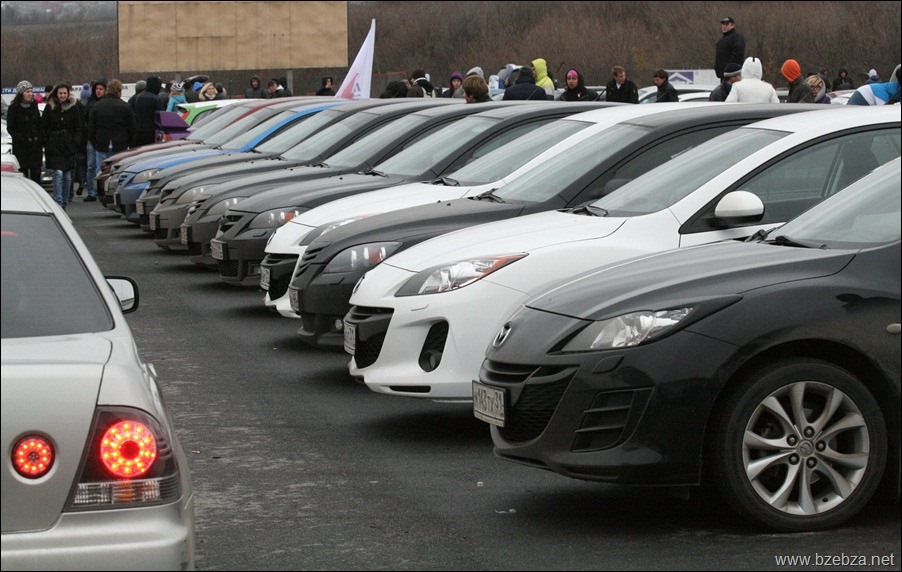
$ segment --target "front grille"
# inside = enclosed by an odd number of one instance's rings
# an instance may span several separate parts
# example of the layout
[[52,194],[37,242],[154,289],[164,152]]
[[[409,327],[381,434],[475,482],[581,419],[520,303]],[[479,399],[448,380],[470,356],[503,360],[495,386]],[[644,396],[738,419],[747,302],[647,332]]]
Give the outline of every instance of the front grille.
[[291,276],[288,274],[275,278],[271,278],[268,291],[270,299],[273,300],[280,298],[286,294],[291,281]]
[[220,220],[219,230],[223,233],[227,232],[230,228],[240,221],[242,217],[241,215],[224,215]]
[[385,334],[383,333],[366,340],[368,341],[357,340],[355,349],[354,358],[358,368],[364,368],[370,366],[377,360],[385,339]]
[[316,257],[325,247],[325,245],[321,245],[313,248],[309,247],[304,253],[294,272],[294,276],[301,276],[312,263]]
[[[358,324],[358,337],[355,348],[354,358],[358,368],[364,368],[373,364],[378,358],[385,339],[385,334],[389,324],[389,320],[385,320],[382,331],[368,335],[363,340],[361,337],[367,329],[366,320],[373,318],[383,318],[392,314],[394,310],[387,308],[353,306],[346,317]],[[370,331],[374,330],[371,326]]]
[[505,427],[498,429],[501,435],[506,441],[514,443],[527,441],[537,438],[544,430],[557,407],[573,376],[577,370],[577,366],[558,367],[526,366],[507,364],[486,360],[480,374],[484,381],[490,381],[507,386],[518,386],[523,389],[511,404],[506,414]]
[[590,409],[583,412],[583,418],[571,448],[575,452],[595,451],[612,448],[623,442],[630,434],[644,411],[651,392],[650,388],[645,389],[608,391],[597,394]]
[[217,264],[218,270],[220,276],[231,277],[237,277],[239,272],[239,261],[229,260],[230,261],[217,260]]
[[164,229],[158,228],[154,230],[154,239],[157,240],[166,240],[168,237],[168,229]]

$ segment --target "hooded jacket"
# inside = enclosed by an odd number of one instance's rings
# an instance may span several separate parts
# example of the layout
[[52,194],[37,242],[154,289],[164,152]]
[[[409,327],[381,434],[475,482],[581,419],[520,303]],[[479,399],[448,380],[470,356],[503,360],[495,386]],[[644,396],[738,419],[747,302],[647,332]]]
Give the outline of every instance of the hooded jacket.
[[[269,95],[260,77],[255,75],[250,78],[250,87],[245,92],[245,97],[248,99],[268,99]],[[257,82],[257,87],[254,89],[253,82],[255,79]]]
[[162,87],[162,80],[158,77],[154,76],[147,79],[147,88],[136,99],[134,108],[136,127],[135,146],[154,143],[156,138],[156,111],[165,111],[165,105],[158,95]]
[[761,80],[763,74],[760,59],[753,57],[748,57],[742,67],[742,80],[734,84],[725,102],[760,103],[779,103],[779,99],[773,86],[769,83]]
[[59,104],[54,97],[48,97],[42,119],[45,133],[45,161],[47,169],[66,171],[75,169],[77,148],[78,144],[81,139],[83,127],[81,111],[77,107],[77,97],[70,92],[68,99]]
[[593,90],[586,88],[582,74],[577,69],[572,69],[567,72],[568,76],[571,71],[576,73],[578,79],[576,88],[570,89],[569,85],[560,95],[558,99],[562,101],[567,101],[571,102],[576,101],[596,101],[598,98],[598,94]]
[[13,153],[23,168],[33,168],[40,169],[43,158],[43,148],[44,132],[41,114],[36,101],[32,101],[26,105],[21,104],[21,98],[17,96],[8,109],[7,126],[12,142]]
[[787,59],[781,67],[781,73],[789,82],[788,88],[789,90],[788,103],[810,103],[814,102],[811,90],[802,75],[800,66],[796,60],[792,59]]
[[899,103],[902,92],[900,92],[900,70],[902,66],[897,65],[893,72],[891,81],[883,83],[877,83],[867,84],[860,87],[853,93],[848,102],[849,105],[881,105]]
[[544,89],[536,85],[531,69],[527,67],[523,67],[520,71],[519,75],[514,85],[506,89],[503,96],[502,100],[523,100],[540,101],[549,99]]
[[533,67],[535,68],[535,84],[545,90],[546,94],[550,95],[553,93],[555,86],[553,81],[548,75],[546,59],[538,58],[531,62]]

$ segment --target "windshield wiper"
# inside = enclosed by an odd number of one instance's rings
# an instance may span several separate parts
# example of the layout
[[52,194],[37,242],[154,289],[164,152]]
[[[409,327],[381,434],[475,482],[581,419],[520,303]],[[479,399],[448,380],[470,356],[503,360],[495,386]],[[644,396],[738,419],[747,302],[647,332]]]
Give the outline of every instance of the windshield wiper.
[[320,161],[309,166],[323,168],[329,168],[329,165],[323,161]]
[[448,177],[441,177],[434,180],[433,179],[432,184],[436,185],[440,184],[446,186],[459,186],[460,183],[456,180]]
[[743,240],[746,242],[750,242],[759,241],[763,239],[770,233],[774,230],[780,227],[773,227],[768,229],[760,229],[755,233]]
[[383,177],[387,177],[388,176],[384,173],[371,168],[367,168],[367,169],[361,172],[361,174],[366,175],[370,175]]
[[609,214],[606,209],[588,204],[578,206],[563,212],[569,212],[573,214],[587,214],[592,216],[605,217]]
[[498,203],[505,203],[506,201],[502,198],[494,194],[494,189],[483,193],[474,197],[478,200],[487,200]]
[[786,235],[780,235],[774,238],[773,243],[777,245],[804,248],[812,248],[827,249],[827,244],[819,244],[811,243],[807,244],[793,239]]

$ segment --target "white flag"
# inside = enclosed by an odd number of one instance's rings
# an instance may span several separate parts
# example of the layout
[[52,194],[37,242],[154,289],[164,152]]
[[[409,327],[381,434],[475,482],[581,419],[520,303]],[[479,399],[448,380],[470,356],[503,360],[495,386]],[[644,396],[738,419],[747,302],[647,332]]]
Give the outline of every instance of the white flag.
[[336,93],[336,97],[357,100],[370,99],[375,38],[375,20],[372,20],[370,30],[347,75]]

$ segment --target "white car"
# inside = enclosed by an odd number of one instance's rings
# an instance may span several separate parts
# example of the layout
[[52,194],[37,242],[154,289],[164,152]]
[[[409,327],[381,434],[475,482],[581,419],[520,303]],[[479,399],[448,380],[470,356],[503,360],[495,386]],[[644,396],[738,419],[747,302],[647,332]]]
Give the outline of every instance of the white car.
[[885,162],[900,155],[900,108],[837,109],[805,112],[763,121],[719,136],[666,163],[583,208],[541,213],[469,228],[436,237],[392,256],[362,277],[349,301],[353,307],[344,319],[345,349],[353,355],[348,371],[375,392],[441,401],[471,401],[471,381],[477,378],[486,349],[508,315],[533,294],[559,280],[607,264],[658,251],[744,237],[777,226]]
[[[281,261],[287,259],[299,262],[309,241],[308,235],[318,227],[331,224],[340,225],[373,215],[441,201],[475,196],[498,188],[543,165],[551,158],[572,148],[589,138],[611,127],[636,118],[686,108],[675,104],[662,104],[656,107],[624,105],[584,112],[554,122],[542,128],[542,137],[522,137],[505,145],[435,182],[418,182],[360,194],[336,200],[303,213],[278,229],[267,244],[266,253]],[[261,287],[267,291],[263,304],[285,317],[298,318],[290,303],[287,287],[278,289],[274,300],[270,295],[271,277],[265,260],[261,273]]]
[[152,366],[142,361],[123,313],[138,308],[138,292],[134,282],[124,278],[105,278],[66,214],[39,185],[20,175],[2,173],[2,351],[2,443],[5,459],[0,476],[2,488],[2,570],[193,570],[195,565],[194,502],[187,461],[164,405]]

